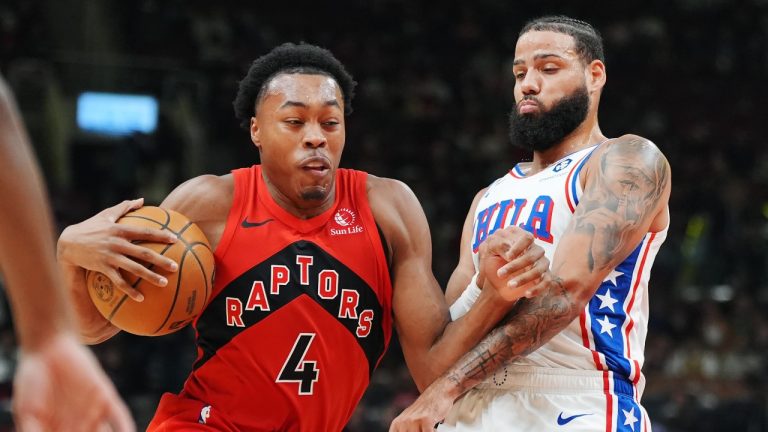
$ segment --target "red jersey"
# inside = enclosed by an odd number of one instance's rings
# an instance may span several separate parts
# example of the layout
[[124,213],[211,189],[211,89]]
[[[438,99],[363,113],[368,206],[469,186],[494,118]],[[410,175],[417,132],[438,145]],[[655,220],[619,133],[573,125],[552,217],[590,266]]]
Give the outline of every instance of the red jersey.
[[212,300],[194,324],[197,335],[198,357],[180,395],[164,394],[149,430],[306,431],[341,431],[368,386],[370,376],[386,350],[391,334],[391,281],[382,239],[368,203],[366,188],[367,173],[343,169],[337,171],[335,201],[330,209],[311,219],[300,219],[287,212],[272,199],[262,178],[260,165],[233,171],[235,192],[233,202],[222,238],[215,252],[216,272]]

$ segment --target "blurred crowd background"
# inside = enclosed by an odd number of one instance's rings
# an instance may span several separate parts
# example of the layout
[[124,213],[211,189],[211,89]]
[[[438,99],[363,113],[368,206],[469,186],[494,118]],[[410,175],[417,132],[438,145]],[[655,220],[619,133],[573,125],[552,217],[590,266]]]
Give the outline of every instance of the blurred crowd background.
[[[498,0],[448,1],[386,0],[284,3],[164,0],[3,0],[0,4],[0,69],[14,90],[48,182],[59,230],[121,200],[141,196],[156,205],[179,182],[202,173],[220,174],[259,162],[257,152],[234,118],[231,104],[238,82],[255,58],[285,41],[306,41],[329,48],[359,81],[342,165],[406,181],[421,200],[433,231],[435,274],[445,284],[457,260],[460,229],[474,193],[528,155],[508,145],[507,117],[512,105],[511,61],[518,32],[524,21],[543,14],[562,13],[589,21],[602,32],[606,48],[608,80],[600,108],[600,123],[607,136],[635,133],[652,139],[668,157],[673,169],[670,234],[656,261],[651,282],[651,316],[644,371],[649,381],[643,398],[656,431],[768,431],[768,312],[768,151],[765,140],[768,63],[768,0],[651,0],[640,2],[513,2]],[[161,392],[179,390],[194,358],[193,335],[188,329],[164,338],[142,338],[122,334],[94,349],[131,408],[139,427],[147,426]],[[159,121],[155,132],[117,137],[98,136],[79,129],[75,120],[77,97],[86,90],[151,95],[159,101]],[[385,431],[391,419],[417,395],[395,342],[346,431]],[[0,430],[12,430],[8,412],[16,346],[7,306],[1,306],[0,319]]]

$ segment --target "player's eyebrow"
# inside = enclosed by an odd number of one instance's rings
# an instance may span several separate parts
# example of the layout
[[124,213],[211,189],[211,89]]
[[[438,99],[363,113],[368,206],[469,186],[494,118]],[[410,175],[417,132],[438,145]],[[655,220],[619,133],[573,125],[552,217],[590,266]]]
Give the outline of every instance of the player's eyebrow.
[[[291,107],[295,107],[308,108],[308,105],[303,102],[298,101],[294,101],[288,100],[281,105],[280,108]],[[340,108],[339,102],[335,99],[326,101],[322,104],[325,106],[335,106]]]
[[[536,54],[533,59],[535,60],[539,60],[550,57],[555,57],[559,59],[564,59],[563,57],[557,54],[553,53],[539,53],[541,54]],[[515,59],[513,62],[513,66],[526,63],[523,59]]]

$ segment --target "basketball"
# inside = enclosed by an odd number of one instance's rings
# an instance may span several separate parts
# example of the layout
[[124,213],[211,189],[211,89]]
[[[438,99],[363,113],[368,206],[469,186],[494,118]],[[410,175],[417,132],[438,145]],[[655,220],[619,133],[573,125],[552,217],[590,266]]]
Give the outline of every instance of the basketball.
[[121,270],[123,278],[133,287],[139,290],[144,296],[144,302],[137,302],[115,287],[109,278],[100,272],[88,271],[86,277],[89,295],[99,312],[116,327],[135,335],[158,336],[175,332],[193,321],[207,304],[212,290],[214,273],[214,257],[208,241],[200,228],[178,212],[157,207],[146,206],[123,215],[116,223],[169,230],[178,238],[174,244],[147,242],[137,242],[175,261],[178,265],[178,272],[170,272],[157,268],[149,268],[168,279],[166,287],[158,287],[134,275]]

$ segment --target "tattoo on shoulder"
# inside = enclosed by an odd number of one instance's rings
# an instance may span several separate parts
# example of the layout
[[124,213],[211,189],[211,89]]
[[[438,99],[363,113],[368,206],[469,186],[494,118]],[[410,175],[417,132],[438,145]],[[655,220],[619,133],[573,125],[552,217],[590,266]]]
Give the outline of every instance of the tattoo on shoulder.
[[612,265],[615,257],[629,246],[628,239],[634,228],[654,216],[659,203],[663,198],[670,177],[668,163],[659,150],[650,142],[640,137],[628,136],[614,141],[601,155],[597,168],[588,184],[574,216],[575,222],[574,231],[592,235],[592,245],[589,258],[590,271],[604,270]]

